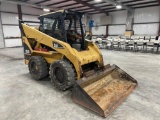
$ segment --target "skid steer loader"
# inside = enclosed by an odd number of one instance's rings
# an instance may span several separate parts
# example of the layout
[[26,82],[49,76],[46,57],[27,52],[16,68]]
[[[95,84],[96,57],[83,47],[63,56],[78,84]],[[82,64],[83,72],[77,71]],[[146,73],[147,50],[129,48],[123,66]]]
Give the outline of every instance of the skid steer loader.
[[22,34],[22,38],[24,45],[24,54],[25,64],[27,64],[29,68],[29,71],[33,79],[40,80],[45,78],[50,75],[51,80],[57,88],[64,91],[65,90],[72,88],[72,99],[77,103],[105,117],[106,117],[130,94],[137,85],[137,81],[117,66],[115,65],[104,65],[103,58],[101,53],[99,49],[94,42],[84,39],[85,34],[84,33],[82,21],[81,19],[83,14],[81,13],[65,10],[54,12],[46,14],[39,16],[40,24],[39,29],[35,29],[26,24],[25,25],[25,21],[19,21],[19,26]]

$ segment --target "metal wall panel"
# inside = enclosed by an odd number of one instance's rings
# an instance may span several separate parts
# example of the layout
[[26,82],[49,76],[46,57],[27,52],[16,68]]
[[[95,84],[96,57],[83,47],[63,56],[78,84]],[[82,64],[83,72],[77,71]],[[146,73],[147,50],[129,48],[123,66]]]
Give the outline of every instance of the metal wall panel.
[[17,37],[21,37],[19,26],[13,26],[3,25],[4,38],[10,38]]
[[152,7],[137,9],[135,10],[134,19],[134,23],[138,23],[149,22],[159,22],[160,16],[159,17],[160,13],[160,7],[158,6],[156,7]]
[[25,21],[34,21],[39,22],[38,16],[25,15],[22,15],[22,19]]
[[106,35],[106,26],[98,26],[96,27],[92,27],[92,34],[95,35],[103,35],[101,34]]
[[94,14],[96,15],[92,15],[92,19],[94,20],[94,25],[101,25],[101,17],[105,15],[106,14]]
[[109,35],[124,35],[125,31],[125,25],[115,25],[111,26],[112,25],[108,26],[108,31]]
[[22,46],[22,40],[20,39],[5,39],[5,46],[8,47],[13,47]]
[[84,25],[88,25],[90,23],[87,23],[87,16],[86,15],[82,18],[82,22]]
[[4,41],[3,36],[2,25],[1,22],[2,24],[1,19],[1,13],[0,15],[0,48],[4,48]]
[[137,24],[136,26],[136,24],[133,26],[134,34],[139,35],[157,35],[158,33],[159,28],[159,24],[158,23],[156,24]]
[[106,16],[101,16],[100,20],[101,24],[102,25],[111,24],[112,22],[112,17],[110,16],[108,16],[104,15]]
[[[22,15],[22,19],[25,21],[31,21],[40,22],[40,19],[39,21],[38,16],[24,15]],[[39,27],[40,23],[26,23],[31,26]]]
[[18,13],[17,6],[18,5],[13,4],[1,3],[1,11],[12,12]]
[[[160,7],[158,6],[156,7],[149,7],[145,8],[135,9],[134,18],[134,23],[157,22],[159,22],[160,16]],[[136,35],[137,34],[158,34],[158,25],[160,24],[135,24],[133,29]],[[111,12],[108,14],[112,16],[112,24],[126,24],[127,12],[128,11],[120,11],[118,12]],[[118,28],[115,26],[111,26],[107,29],[109,29],[109,34],[116,34],[120,33],[122,34],[124,30],[124,25],[122,29],[121,30],[118,26]]]
[[45,11],[41,10],[34,8],[26,6],[24,6],[20,9],[22,9],[22,13],[25,14],[37,15],[46,14],[48,12],[43,12]]
[[108,14],[112,16],[112,24],[126,24],[127,15],[127,11],[125,9],[124,11],[112,12],[111,12]]
[[[1,3],[3,4],[0,6],[0,10],[4,12],[0,13],[2,16],[2,25],[3,23],[2,29],[1,28],[0,31],[0,35],[1,35],[1,30],[4,30],[3,31],[4,35],[4,39],[0,38],[0,45],[2,40],[5,41],[5,47],[11,47],[22,46],[21,40],[20,38],[21,36],[18,24],[18,14],[14,14],[17,13],[18,13],[17,6],[18,5],[12,4]],[[39,20],[37,18],[39,15],[45,13],[43,10],[39,10],[35,8],[24,6],[22,6],[23,18],[23,20],[31,21],[35,21],[39,22]],[[31,23],[28,25],[35,26],[39,26],[39,24],[37,23]],[[25,13],[31,15],[24,15]],[[3,36],[0,36],[1,38]],[[6,13],[9,12],[11,13]],[[36,15],[38,16],[35,16]]]
[[6,13],[1,13],[2,19],[2,24],[14,24],[18,25],[18,14]]

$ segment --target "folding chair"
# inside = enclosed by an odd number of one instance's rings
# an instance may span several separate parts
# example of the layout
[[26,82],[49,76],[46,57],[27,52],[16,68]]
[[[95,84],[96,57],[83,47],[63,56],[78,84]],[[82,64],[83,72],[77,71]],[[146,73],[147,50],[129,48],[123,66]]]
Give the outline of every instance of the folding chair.
[[159,41],[157,49],[157,53],[160,53],[160,43]]
[[133,36],[132,34],[131,39],[134,40],[135,38],[134,34]]
[[139,36],[139,39],[143,39],[144,41],[145,37],[146,36]]
[[97,38],[96,42],[95,42],[100,49],[103,48],[102,42],[102,38]]
[[126,43],[125,39],[120,39],[119,46],[120,50],[125,50],[126,48]]
[[114,39],[112,43],[113,50],[114,49],[119,50],[119,39]]
[[156,46],[156,51],[158,54],[159,50],[159,47],[160,41],[155,39],[152,39],[149,41],[154,42],[154,49]]
[[140,51],[138,50],[144,51],[144,40],[142,39],[137,40],[135,41],[136,43],[135,47],[136,51]]
[[102,48],[105,49],[107,45],[107,40],[103,39],[102,40]]
[[145,40],[150,40],[151,38],[151,36],[145,36]]
[[106,45],[106,49],[107,49],[111,50],[112,48],[112,41],[111,40],[107,40],[106,42],[107,44]]
[[154,50],[154,43],[155,39],[152,39],[148,42],[146,42],[146,51],[147,53],[149,49],[153,54]]
[[126,47],[127,47],[127,51],[128,49],[131,50],[135,51],[135,44],[134,40],[130,40],[129,42],[128,40],[128,43]]

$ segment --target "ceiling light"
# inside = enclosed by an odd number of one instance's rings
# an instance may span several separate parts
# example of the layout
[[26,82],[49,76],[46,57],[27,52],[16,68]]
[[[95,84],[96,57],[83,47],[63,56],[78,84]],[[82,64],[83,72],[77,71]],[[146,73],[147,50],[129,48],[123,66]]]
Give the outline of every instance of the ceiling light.
[[50,9],[44,8],[43,11],[48,12],[50,12]]
[[103,0],[94,0],[97,2],[101,2]]
[[123,7],[120,5],[116,5],[117,10],[118,9],[121,9]]

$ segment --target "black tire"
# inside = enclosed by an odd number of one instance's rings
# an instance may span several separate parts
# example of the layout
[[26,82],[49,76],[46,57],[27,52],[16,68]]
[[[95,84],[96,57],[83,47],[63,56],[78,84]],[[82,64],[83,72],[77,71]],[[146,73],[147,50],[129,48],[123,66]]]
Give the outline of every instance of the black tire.
[[50,69],[50,74],[51,80],[57,88],[64,91],[70,88],[74,85],[75,81],[75,74],[74,69],[71,64],[67,61],[63,60],[58,60],[60,61],[56,61],[51,64]]
[[39,56],[32,56],[29,61],[29,62],[28,66],[29,70],[30,73],[32,78],[36,80],[41,80],[45,78],[49,75],[49,70],[48,65],[46,61],[43,57]]

